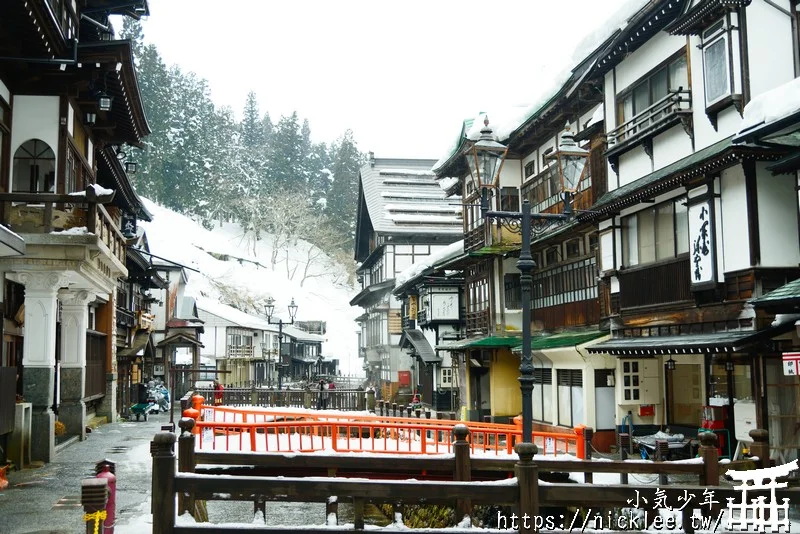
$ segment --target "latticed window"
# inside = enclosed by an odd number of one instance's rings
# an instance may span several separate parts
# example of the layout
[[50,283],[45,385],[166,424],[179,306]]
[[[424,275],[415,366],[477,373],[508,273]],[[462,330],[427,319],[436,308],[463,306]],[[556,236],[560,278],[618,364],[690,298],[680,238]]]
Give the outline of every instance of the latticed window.
[[13,192],[46,192],[55,190],[55,153],[48,144],[39,139],[31,139],[22,144],[15,153],[14,157],[13,180]]

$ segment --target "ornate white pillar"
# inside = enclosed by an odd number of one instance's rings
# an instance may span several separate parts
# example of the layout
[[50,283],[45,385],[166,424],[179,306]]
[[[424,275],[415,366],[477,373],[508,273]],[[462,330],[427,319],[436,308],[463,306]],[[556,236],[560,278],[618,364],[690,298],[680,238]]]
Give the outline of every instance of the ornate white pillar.
[[55,452],[54,425],[55,418],[53,413],[56,345],[57,299],[58,289],[67,283],[63,273],[55,272],[24,272],[19,274],[19,280],[25,287],[24,316],[25,340],[23,352],[23,393],[25,400],[32,403],[31,455],[33,460],[52,461]]
[[58,294],[61,305],[61,333],[60,344],[61,364],[59,385],[60,389],[59,419],[66,427],[68,435],[78,435],[82,441],[86,436],[86,408],[84,403],[86,374],[86,339],[88,324],[88,304],[94,300],[95,296],[93,292],[82,289],[73,290],[61,289]]

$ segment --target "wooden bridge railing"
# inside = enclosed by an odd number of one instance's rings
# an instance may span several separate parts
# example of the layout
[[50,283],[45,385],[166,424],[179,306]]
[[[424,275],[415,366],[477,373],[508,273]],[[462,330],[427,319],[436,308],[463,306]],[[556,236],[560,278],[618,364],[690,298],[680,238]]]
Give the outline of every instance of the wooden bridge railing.
[[[219,406],[196,406],[203,418],[196,423],[200,432],[199,447],[215,450],[241,450],[279,452],[309,452],[329,448],[341,452],[366,452],[408,454],[441,454],[453,452],[451,437],[454,426],[465,423],[470,433],[470,449],[474,453],[512,454],[514,445],[522,440],[521,425],[469,421],[464,423],[449,419],[432,419],[429,410],[423,419],[421,410],[415,410],[416,418],[403,416],[385,415],[339,413],[323,410],[294,411],[288,410],[268,410]],[[582,459],[587,458],[591,449],[592,431],[579,426],[571,432],[532,432],[532,440],[547,454],[571,453]]]
[[[315,389],[305,390],[283,390],[260,388],[224,388],[222,404],[226,406],[286,407],[314,409],[320,406],[320,391]],[[363,390],[333,389],[335,390],[327,390],[326,405],[327,409],[351,411],[363,411],[368,409],[367,400],[368,393]],[[208,387],[194,391],[208,400],[214,399],[214,391]]]
[[[559,516],[541,516],[542,507],[562,506],[576,509],[575,514],[560,518],[562,528],[591,528],[596,514],[603,518],[615,508],[638,508],[641,501],[656,510],[660,507],[673,506],[686,533],[693,531],[692,515],[697,509],[704,518],[719,518],[727,498],[741,500],[741,489],[721,486],[715,433],[701,433],[700,462],[634,462],[548,461],[535,457],[538,448],[529,442],[516,445],[517,459],[482,459],[469,456],[468,429],[460,425],[454,429],[455,455],[450,458],[400,458],[391,462],[366,455],[324,456],[254,455],[198,452],[195,447],[194,420],[185,418],[180,421],[182,433],[178,442],[178,472],[174,450],[176,435],[164,432],[157,434],[151,444],[152,463],[153,534],[221,533],[227,534],[284,530],[279,526],[235,526],[191,524],[185,520],[176,526],[176,516],[194,510],[195,499],[253,501],[257,510],[263,510],[267,501],[326,502],[326,518],[336,517],[336,502],[352,502],[354,510],[354,531],[364,531],[364,504],[371,503],[399,506],[413,504],[455,504],[458,516],[469,516],[474,505],[487,504],[513,506],[519,519],[515,527],[520,532],[533,532],[547,527],[546,520],[554,520],[558,528]],[[699,485],[660,486],[644,485],[604,485],[555,483],[539,484],[540,473],[559,471],[593,473],[697,474]],[[769,445],[764,431],[754,431],[751,451],[759,456],[759,468],[769,464]],[[800,501],[800,489],[775,489],[771,496],[795,502]],[[402,470],[432,475],[426,479],[396,480],[397,473]],[[355,474],[358,470],[371,476],[396,478],[392,480],[371,480],[336,477]],[[303,532],[330,533],[330,524],[325,527],[304,527]],[[747,496],[771,498],[767,490],[749,490]],[[269,476],[269,469],[278,469],[281,475],[297,474],[306,476]],[[494,532],[498,529],[470,529],[463,532]],[[320,469],[327,469],[327,477],[314,476]],[[711,491],[712,503],[701,501]],[[692,495],[697,500],[687,502],[687,495]],[[480,484],[470,482],[486,476]],[[659,516],[657,510],[649,519]]]

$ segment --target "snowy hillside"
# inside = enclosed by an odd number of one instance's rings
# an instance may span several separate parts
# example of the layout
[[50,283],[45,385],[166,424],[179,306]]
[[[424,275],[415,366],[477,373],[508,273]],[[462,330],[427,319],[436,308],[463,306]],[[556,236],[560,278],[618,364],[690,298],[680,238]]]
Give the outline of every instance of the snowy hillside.
[[140,222],[146,233],[151,253],[200,271],[187,271],[189,277],[187,295],[225,300],[229,305],[232,298],[242,305],[250,304],[249,313],[263,317],[263,302],[269,297],[275,298],[275,316],[289,320],[287,307],[293,297],[298,306],[297,321],[327,321],[326,341],[321,349],[325,358],[339,358],[342,374],[363,375],[358,355],[356,318],[361,310],[348,304],[357,291],[346,284],[346,269],[332,263],[325,257],[314,257],[307,271],[310,246],[302,240],[273,254],[273,244],[268,235],[254,243],[252,239],[246,239],[238,224],[227,223],[210,231],[192,220],[143,198],[146,207],[153,215],[153,222]]

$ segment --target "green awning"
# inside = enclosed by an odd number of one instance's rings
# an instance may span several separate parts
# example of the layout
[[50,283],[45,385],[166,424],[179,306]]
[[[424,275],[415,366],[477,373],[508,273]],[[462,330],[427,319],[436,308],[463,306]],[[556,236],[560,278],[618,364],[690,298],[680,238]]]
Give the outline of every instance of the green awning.
[[474,341],[468,345],[468,348],[498,348],[513,347],[519,345],[521,342],[521,338],[517,337],[493,336],[489,336],[484,338]]
[[747,301],[757,308],[775,307],[779,306],[792,307],[800,305],[800,279],[797,279],[774,290],[766,294],[756,298],[751,299]]
[[469,256],[486,256],[503,255],[511,252],[515,252],[521,250],[521,243],[505,243],[501,242],[492,245],[486,246],[474,251],[469,252]]
[[506,336],[486,336],[477,338],[475,337],[435,346],[436,350],[449,350],[447,351],[463,350],[473,348],[508,348],[520,345],[521,341],[520,337]]
[[[531,341],[531,350],[541,350],[574,346],[583,344],[608,334],[608,332],[594,331],[588,332],[567,332],[556,334],[540,336],[534,336]],[[521,350],[522,344],[513,350],[516,352]]]

